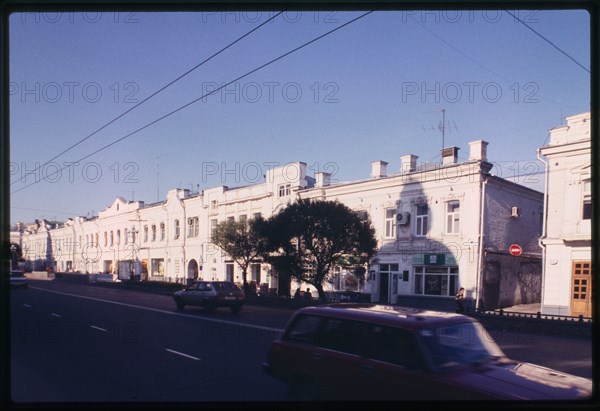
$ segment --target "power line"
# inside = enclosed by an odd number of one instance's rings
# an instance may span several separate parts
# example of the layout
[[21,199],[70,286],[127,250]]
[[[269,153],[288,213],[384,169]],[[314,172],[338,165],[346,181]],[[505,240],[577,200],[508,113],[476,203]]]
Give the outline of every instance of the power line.
[[520,19],[511,12],[507,10],[503,10],[507,13],[512,16],[526,27],[552,46],[571,60],[586,71],[587,72],[591,74],[590,70],[588,69],[568,54],[556,45],[551,41],[538,32],[526,23]]
[[[76,163],[84,160],[116,144],[141,131],[188,107],[197,102],[246,77],[284,58],[327,36],[363,18],[377,10],[378,9],[374,9],[363,14],[297,47],[269,61],[225,84],[191,101],[147,124],[116,140],[77,160]],[[15,191],[11,192],[11,195],[17,193],[50,177],[70,167],[66,166],[44,177],[40,180],[34,182]]]
[[[102,126],[90,134],[69,147],[46,162],[33,170],[20,177],[20,179],[34,173],[59,157],[68,152],[101,131],[138,107],[178,81],[200,67],[231,47],[276,18],[287,10],[286,8],[265,21],[261,24],[235,40],[198,64],[179,76],[150,95],[129,109]],[[16,180],[11,183],[11,185],[19,181],[20,180]]]

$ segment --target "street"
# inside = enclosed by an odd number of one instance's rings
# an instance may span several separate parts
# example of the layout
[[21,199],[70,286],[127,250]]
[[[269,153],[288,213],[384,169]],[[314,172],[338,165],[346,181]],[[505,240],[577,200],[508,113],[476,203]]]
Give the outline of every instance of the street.
[[[287,387],[265,374],[260,368],[271,342],[283,328],[292,311],[248,305],[237,315],[224,308],[207,314],[200,308],[191,307],[182,312],[177,311],[171,297],[144,293],[53,281],[31,281],[28,290],[11,290],[11,391],[14,402],[133,401],[278,401],[286,399]],[[592,378],[592,345],[589,339],[513,333],[507,331],[490,333],[509,357],[538,364],[588,378]]]

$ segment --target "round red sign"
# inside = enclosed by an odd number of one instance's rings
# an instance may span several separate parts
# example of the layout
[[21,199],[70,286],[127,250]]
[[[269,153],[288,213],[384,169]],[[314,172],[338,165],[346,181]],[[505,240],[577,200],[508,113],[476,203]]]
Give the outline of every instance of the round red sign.
[[509,248],[509,253],[514,256],[520,256],[522,253],[522,247],[517,244],[512,244]]

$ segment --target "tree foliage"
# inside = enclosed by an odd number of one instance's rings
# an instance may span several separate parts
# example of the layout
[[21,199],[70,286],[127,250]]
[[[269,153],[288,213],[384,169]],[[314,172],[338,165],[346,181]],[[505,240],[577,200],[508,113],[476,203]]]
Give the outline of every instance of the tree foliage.
[[261,228],[264,237],[268,239],[268,248],[276,254],[286,256],[289,262],[289,270],[293,278],[312,285],[317,289],[320,299],[325,300],[323,282],[329,279],[333,266],[344,260],[351,260],[355,265],[366,264],[375,255],[377,248],[374,229],[369,221],[361,221],[360,215],[346,206],[336,201],[313,201],[304,199],[290,205],[269,219]]
[[258,227],[264,224],[264,219],[260,217],[255,219],[240,221],[229,220],[218,223],[211,235],[211,242],[218,246],[234,260],[239,265],[242,270],[243,291],[248,291],[247,282],[247,271],[250,264],[257,261],[264,253],[266,241],[259,233]]

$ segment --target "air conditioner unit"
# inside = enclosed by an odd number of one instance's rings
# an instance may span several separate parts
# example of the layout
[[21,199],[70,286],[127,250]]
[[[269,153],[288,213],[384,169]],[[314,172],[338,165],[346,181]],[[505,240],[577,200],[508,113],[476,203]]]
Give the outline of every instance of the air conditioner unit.
[[410,219],[410,212],[401,212],[397,214],[397,223],[401,225],[405,225],[409,223]]
[[511,212],[511,217],[519,217],[520,215],[520,211],[518,207],[512,207]]

